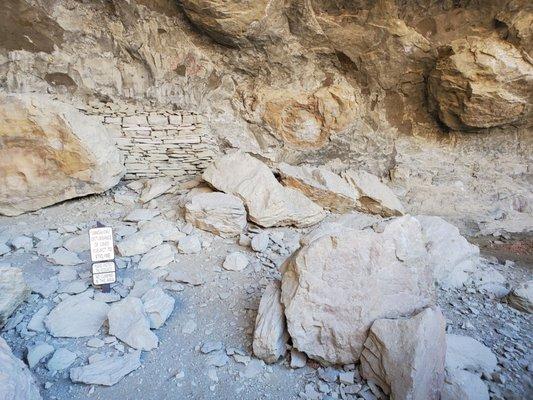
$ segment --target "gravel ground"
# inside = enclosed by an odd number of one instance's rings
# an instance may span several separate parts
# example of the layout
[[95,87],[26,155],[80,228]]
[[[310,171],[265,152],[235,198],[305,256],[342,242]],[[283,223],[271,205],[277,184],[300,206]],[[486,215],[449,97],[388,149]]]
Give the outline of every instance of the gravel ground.
[[[256,311],[263,288],[269,279],[279,276],[278,269],[262,265],[253,252],[231,241],[205,234],[210,246],[193,255],[177,255],[177,263],[201,270],[205,283],[199,286],[177,285],[178,291],[167,291],[176,301],[174,311],[163,327],[155,331],[160,341],[159,347],[151,352],[142,352],[142,366],[112,387],[91,386],[71,383],[67,370],[51,374],[42,363],[33,370],[45,399],[180,399],[283,399],[310,398],[321,392],[316,398],[330,398],[370,399],[379,392],[359,381],[362,390],[357,396],[346,394],[344,386],[319,379],[318,364],[310,362],[302,369],[290,369],[287,359],[268,367],[252,357],[251,346]],[[502,370],[486,378],[493,399],[525,399],[533,397],[531,374],[533,357],[531,316],[513,309],[503,302],[478,293],[472,287],[459,290],[439,291],[439,302],[448,320],[447,332],[471,336],[483,342],[497,355]],[[91,226],[96,220],[113,227],[126,213],[128,208],[114,202],[112,196],[107,194],[70,201],[23,216],[0,219],[0,237],[60,228],[66,225]],[[73,339],[54,338],[44,333],[31,336],[13,329],[1,332],[19,358],[24,358],[27,346],[41,340],[49,342],[56,348],[65,347],[79,355],[73,366],[85,365],[89,356],[96,353],[112,354],[119,352],[112,346],[92,350],[85,343],[91,338]],[[39,255],[18,251],[0,259],[22,268],[27,276],[39,276],[44,280],[56,273],[56,268]],[[199,346],[208,341],[220,341],[229,354],[238,351],[250,358],[247,365],[237,362],[233,356],[226,365],[216,368],[206,366],[207,355],[200,353]],[[489,264],[504,275],[511,286],[531,278],[531,264],[519,259],[517,263],[499,263],[491,252]],[[225,255],[234,250],[245,251],[254,262],[240,273],[220,269]],[[16,313],[22,315],[24,324],[43,305],[54,306],[52,299],[43,299],[34,294]],[[169,197],[158,199],[149,204],[171,215],[177,204]],[[140,272],[132,268],[119,270],[119,278],[140,279]],[[88,251],[79,255],[85,262],[75,268],[82,273],[90,268]],[[104,339],[107,330],[105,326],[97,337]],[[296,234],[295,230],[284,229],[286,235]]]

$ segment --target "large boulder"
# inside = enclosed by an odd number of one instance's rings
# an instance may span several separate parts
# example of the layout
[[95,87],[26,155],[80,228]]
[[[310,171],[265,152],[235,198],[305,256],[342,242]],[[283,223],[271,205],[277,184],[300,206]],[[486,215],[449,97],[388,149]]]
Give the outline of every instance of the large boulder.
[[364,378],[376,382],[383,390],[387,394],[396,400],[439,400],[444,378],[446,347],[445,330],[446,322],[440,309],[433,309],[429,308],[410,318],[394,319],[382,319],[375,321],[372,325],[361,356],[361,371]]
[[216,192],[210,193],[202,193],[192,197],[190,201],[185,206],[185,219],[196,227],[213,233],[222,237],[231,237],[238,236],[242,231],[246,225],[246,212],[242,200],[235,196],[228,194]]
[[121,157],[111,136],[103,125],[95,118],[84,115],[74,107],[42,95],[14,95],[0,95],[0,214],[9,215],[16,215],[69,199],[94,193],[100,193],[114,186],[120,179],[124,172]]
[[439,55],[435,68],[429,76],[428,85],[429,96],[440,120],[451,129],[462,130],[488,128],[506,124],[514,124],[532,120],[533,66],[527,55],[512,44],[498,38],[470,36],[455,40],[439,49]]
[[326,169],[306,166],[294,166],[284,163],[280,163],[277,168],[283,184],[299,190],[316,203],[329,210],[341,213],[352,211],[356,209],[358,195],[356,191],[347,181],[336,174]]
[[467,282],[470,274],[474,271],[479,262],[479,249],[476,245],[471,244],[462,236],[457,228],[440,217],[432,216],[416,216],[417,220],[419,221],[427,241],[427,248],[434,273],[435,280],[438,285],[444,288],[456,288],[461,286]]
[[302,227],[313,225],[325,217],[325,213],[322,208],[310,200],[298,190],[284,187],[278,182],[268,167],[257,159],[245,153],[235,152],[221,157],[208,167],[203,174],[203,179],[218,190],[237,196],[244,202],[248,212],[248,218],[253,222],[264,227],[291,225]]
[[389,187],[382,183],[377,176],[362,170],[358,171],[353,170],[349,170],[343,173],[343,177],[353,186],[357,194],[357,210],[373,214],[377,214],[386,217],[404,215],[404,210],[403,205]]
[[288,336],[286,329],[285,317],[283,311],[283,307],[280,300],[281,294],[281,286],[279,280],[268,284],[264,292],[260,302],[256,319],[253,343],[253,349],[254,355],[268,363],[275,362],[286,353]]
[[21,303],[24,302],[29,295],[31,291],[24,279],[22,270],[20,268],[10,267],[0,267],[0,328],[2,328],[11,314],[12,314]]
[[288,331],[296,348],[314,359],[326,364],[347,364],[356,362],[360,356],[370,327],[376,319],[406,316],[433,304],[435,300],[433,276],[419,222],[410,216],[403,216],[368,229],[361,230],[339,227],[337,231],[319,236],[296,252],[283,266],[282,287],[282,301],[284,305]]
[[210,0],[183,0],[181,3],[188,18],[198,27],[219,43],[226,45],[234,46],[241,45],[246,42],[249,36],[256,36],[261,30],[267,19],[268,15],[273,9],[270,5],[271,1],[263,0],[216,1]]
[[42,400],[39,390],[31,373],[25,364],[20,360],[14,356],[10,348],[4,339],[0,337],[0,399],[11,400]]

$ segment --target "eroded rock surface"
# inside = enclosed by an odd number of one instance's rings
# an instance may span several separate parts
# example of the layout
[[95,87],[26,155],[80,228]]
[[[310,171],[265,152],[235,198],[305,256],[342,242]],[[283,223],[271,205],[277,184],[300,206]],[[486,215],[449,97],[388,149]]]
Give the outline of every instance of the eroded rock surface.
[[489,128],[501,125],[524,122],[531,119],[531,104],[533,88],[533,65],[530,58],[526,57],[518,48],[508,42],[492,37],[469,36],[465,38],[458,39],[439,49],[439,57],[435,68],[429,76],[429,94],[435,104],[440,120],[452,129],[470,129]]
[[67,199],[105,191],[116,184],[124,173],[121,157],[105,127],[93,118],[86,116],[72,106],[42,95],[9,95],[1,94],[0,101],[0,168],[3,172],[0,176],[0,214],[15,215],[47,206]]

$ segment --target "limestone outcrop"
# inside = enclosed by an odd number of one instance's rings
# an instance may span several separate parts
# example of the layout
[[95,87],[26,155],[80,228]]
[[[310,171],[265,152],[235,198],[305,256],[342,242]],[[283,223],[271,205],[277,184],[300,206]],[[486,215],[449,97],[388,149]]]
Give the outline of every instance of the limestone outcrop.
[[43,95],[9,95],[1,94],[0,102],[0,214],[15,215],[34,210],[65,200],[93,193],[100,193],[114,186],[123,175],[123,164],[112,138],[103,126],[94,119],[83,114],[72,106]]
[[370,326],[377,319],[407,316],[434,303],[435,297],[433,277],[420,225],[417,220],[409,216],[397,218],[373,229],[359,230],[339,227],[336,232],[322,235],[301,248],[283,265],[282,286],[282,302],[285,308],[287,328],[296,349],[325,364],[348,364],[356,362],[360,357]]
[[530,121],[532,117],[533,67],[532,61],[513,45],[505,41],[490,37],[470,36],[462,39],[458,39],[439,49],[439,55],[435,68],[429,76],[429,93],[441,121],[452,129],[475,129],[488,128],[508,124],[515,124]]

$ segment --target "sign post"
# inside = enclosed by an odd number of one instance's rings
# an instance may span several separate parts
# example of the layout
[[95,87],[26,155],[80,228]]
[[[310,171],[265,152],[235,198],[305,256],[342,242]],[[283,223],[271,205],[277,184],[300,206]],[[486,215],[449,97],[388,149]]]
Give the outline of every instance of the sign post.
[[90,246],[92,266],[92,281],[94,286],[101,286],[104,293],[108,293],[110,290],[110,284],[116,282],[116,267],[114,261],[114,249],[113,232],[111,227],[106,227],[97,221],[97,227],[89,230]]

